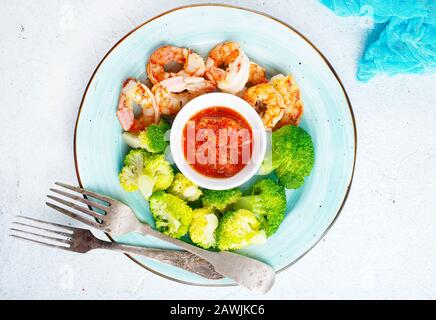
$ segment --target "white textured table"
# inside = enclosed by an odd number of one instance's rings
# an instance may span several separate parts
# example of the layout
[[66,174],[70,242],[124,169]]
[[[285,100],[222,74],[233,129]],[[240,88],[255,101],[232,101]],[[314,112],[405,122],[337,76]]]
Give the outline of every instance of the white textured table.
[[265,296],[255,295],[236,287],[212,289],[186,286],[165,280],[146,271],[119,254],[97,251],[83,256],[29,245],[9,238],[7,229],[15,213],[35,215],[65,223],[65,218],[50,211],[43,205],[46,192],[56,179],[76,183],[73,159],[72,138],[77,111],[85,87],[97,63],[119,38],[144,21],[168,9],[197,1],[163,1],[141,0],[121,1],[33,1],[0,1],[0,286],[0,298],[96,298],[131,299],[168,298],[180,299],[219,298],[291,298],[436,298],[436,76],[402,76],[391,79],[380,77],[365,85],[355,81],[356,62],[369,31],[361,27],[357,18],[339,18],[314,0],[284,1],[220,1],[266,12],[294,26],[318,46],[331,62],[343,81],[353,105],[358,127],[358,158],[352,190],[341,216],[327,236],[307,255],[293,267],[278,275],[274,288]]

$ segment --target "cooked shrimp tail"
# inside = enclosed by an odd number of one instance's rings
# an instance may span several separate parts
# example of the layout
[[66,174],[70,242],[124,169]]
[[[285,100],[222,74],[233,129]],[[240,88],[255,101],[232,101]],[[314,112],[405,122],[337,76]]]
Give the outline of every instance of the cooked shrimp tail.
[[235,94],[241,91],[244,87],[249,77],[250,62],[239,43],[235,42],[225,42],[218,45],[212,49],[206,62],[206,68],[205,77],[217,85],[219,89],[225,92]]
[[[189,49],[182,48],[171,46],[164,46],[157,49],[150,57],[146,67],[147,74],[150,80],[154,85],[166,79],[177,76],[189,76],[203,77],[205,70],[205,63],[202,57]],[[181,69],[177,72],[172,72],[166,71],[167,66],[172,64],[180,65]]]
[[246,85],[247,88],[263,83],[267,83],[268,81],[267,77],[266,76],[266,69],[257,64],[253,62],[250,62],[249,77],[247,82]]
[[175,115],[187,102],[196,97],[203,94],[215,91],[216,87],[213,83],[200,77],[188,77],[176,76],[162,81],[153,87],[152,91],[155,95],[156,102],[161,113],[167,115]]
[[290,124],[298,126],[300,121],[303,114],[303,103],[301,97],[300,90],[294,78],[290,75],[286,76],[280,74],[271,78],[270,84],[280,93],[283,98],[285,106],[284,114],[281,120],[277,124],[274,129],[277,129],[283,126]]
[[[118,118],[123,130],[133,132],[141,131],[146,127],[154,123],[158,123],[160,119],[160,113],[153,94],[150,89],[136,79],[128,78],[123,84],[119,99],[117,115]],[[135,106],[139,107],[141,112],[140,112],[139,116],[135,117]]]
[[260,116],[263,122],[266,129],[271,129],[280,121],[283,116],[285,107],[283,99],[279,92],[276,91],[273,86],[267,83],[263,83],[249,88],[245,91],[243,97],[246,101],[250,103]]

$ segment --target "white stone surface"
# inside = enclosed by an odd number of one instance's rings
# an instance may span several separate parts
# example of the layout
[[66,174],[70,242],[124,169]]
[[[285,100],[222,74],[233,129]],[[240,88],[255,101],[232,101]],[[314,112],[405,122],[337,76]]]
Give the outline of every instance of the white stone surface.
[[0,287],[0,298],[125,299],[171,298],[176,299],[266,298],[291,299],[314,298],[377,298],[436,298],[436,117],[435,76],[400,76],[393,79],[380,77],[365,85],[355,80],[356,64],[369,31],[361,27],[357,18],[341,18],[334,15],[315,0],[275,1],[220,1],[266,12],[294,26],[318,46],[331,62],[344,83],[353,105],[358,127],[358,158],[353,186],[347,203],[338,221],[325,238],[295,266],[278,275],[274,288],[265,296],[252,294],[239,288],[204,288],[181,285],[158,277],[142,269],[122,255],[101,251],[80,255],[33,246],[8,238],[8,229],[15,214],[23,213],[63,222],[67,219],[48,210],[44,204],[46,191],[57,180],[76,182],[73,159],[73,130],[79,104],[86,85],[96,65],[113,44],[131,29],[152,17],[174,7],[200,1],[163,1],[141,0],[117,1],[97,0],[91,1],[55,0],[35,1],[0,1]]

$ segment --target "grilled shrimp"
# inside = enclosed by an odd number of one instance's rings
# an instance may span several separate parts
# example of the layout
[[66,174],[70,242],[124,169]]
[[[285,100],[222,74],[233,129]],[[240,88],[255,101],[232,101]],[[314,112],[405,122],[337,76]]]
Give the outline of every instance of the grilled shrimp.
[[279,92],[276,91],[273,86],[267,83],[263,83],[249,88],[244,92],[243,99],[244,99],[253,106],[260,116],[263,122],[266,129],[271,129],[280,121],[283,116],[285,107],[283,99]]
[[268,81],[267,77],[266,76],[266,69],[257,64],[253,62],[250,63],[249,75],[248,82],[247,80],[246,86],[247,88],[263,83],[267,83]]
[[161,113],[165,115],[174,115],[189,101],[196,97],[205,93],[216,91],[216,86],[211,82],[200,77],[188,77],[176,76],[162,81],[151,89],[155,96],[156,102]]
[[[155,85],[163,80],[176,76],[188,76],[203,77],[205,70],[205,64],[202,57],[188,49],[171,46],[164,46],[159,48],[151,55],[146,68],[149,79]],[[169,72],[165,71],[165,67],[173,63],[183,66],[181,70],[177,72]]]
[[225,92],[235,94],[243,89],[247,81],[249,76],[250,62],[239,43],[235,42],[225,42],[218,45],[211,50],[207,59],[205,77],[217,85],[219,89]]
[[[119,100],[117,116],[122,127],[125,131],[136,132],[140,131],[154,123],[158,123],[160,118],[160,113],[153,95],[149,88],[137,80],[129,77],[123,84]],[[139,116],[135,118],[135,105],[141,109],[141,112]]]
[[284,114],[281,120],[277,124],[274,129],[277,129],[285,125],[291,124],[295,126],[298,125],[303,114],[303,104],[301,99],[300,90],[294,79],[291,75],[286,76],[279,74],[270,79],[270,83],[281,95],[283,98],[285,106]]

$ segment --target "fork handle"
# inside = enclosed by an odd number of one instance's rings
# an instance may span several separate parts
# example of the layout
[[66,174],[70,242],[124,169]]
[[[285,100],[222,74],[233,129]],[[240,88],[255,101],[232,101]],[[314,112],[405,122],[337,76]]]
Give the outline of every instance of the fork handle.
[[205,250],[180,240],[167,236],[160,232],[155,230],[150,226],[146,224],[138,225],[136,232],[144,233],[173,244],[206,260],[212,265],[215,270],[224,276],[229,278],[244,287],[250,290],[265,293],[272,287],[275,277],[275,272],[273,268],[263,262],[230,252],[214,252]]
[[93,249],[106,249],[123,253],[139,255],[183,269],[197,274],[203,277],[214,280],[221,279],[224,277],[215,270],[212,264],[205,260],[191,253],[186,251],[170,250],[149,248],[118,244],[113,242],[99,241],[98,245]]
[[195,246],[178,239],[167,236],[160,232],[154,229],[148,224],[142,224],[137,231],[143,234],[147,234],[154,237],[177,246],[208,261],[213,264],[216,254],[215,252],[208,251]]

